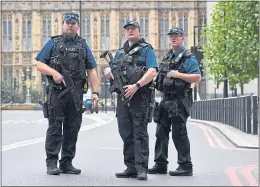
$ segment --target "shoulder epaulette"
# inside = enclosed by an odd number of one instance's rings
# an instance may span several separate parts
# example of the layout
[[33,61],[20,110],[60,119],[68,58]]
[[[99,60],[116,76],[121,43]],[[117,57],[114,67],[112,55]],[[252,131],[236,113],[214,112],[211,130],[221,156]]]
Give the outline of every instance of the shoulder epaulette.
[[85,44],[86,43],[86,39],[80,36],[79,37],[78,35],[79,39],[78,41]]
[[192,54],[190,50],[186,50],[184,54],[184,57],[188,58],[186,57],[190,57],[194,54],[193,53]]
[[53,39],[59,37],[61,37],[61,35],[54,35],[56,36],[52,36],[49,38]]
[[149,47],[152,49],[153,49],[152,45],[146,42],[143,42],[139,44],[142,48]]
[[49,37],[55,42],[53,43],[56,43],[60,40],[62,36],[60,35],[57,35]]

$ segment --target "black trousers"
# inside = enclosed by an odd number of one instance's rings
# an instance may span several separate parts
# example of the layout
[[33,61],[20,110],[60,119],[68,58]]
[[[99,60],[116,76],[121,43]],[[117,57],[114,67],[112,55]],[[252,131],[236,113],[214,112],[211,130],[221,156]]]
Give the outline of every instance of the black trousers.
[[[72,162],[72,160],[75,156],[76,148],[76,144],[78,136],[78,133],[80,129],[82,121],[82,105],[79,111],[77,111],[70,92],[66,94],[58,100],[58,95],[62,92],[54,88],[50,88],[48,96],[49,118],[49,124],[46,135],[46,141],[45,145],[46,155],[47,156],[46,161],[47,166],[52,164],[56,164],[59,159],[58,155],[61,149],[61,156],[60,163]],[[82,86],[75,84],[81,101],[83,100]]]
[[131,100],[131,105],[130,110],[123,104],[120,97],[118,97],[117,111],[117,115],[118,127],[119,133],[124,143],[123,148],[124,162],[127,167],[135,168],[137,172],[147,172],[148,167],[149,151],[149,138],[147,129],[148,121],[148,96],[143,95],[136,93]]
[[[178,159],[177,164],[185,166],[192,167],[192,165],[190,153],[190,142],[188,136],[186,125],[187,121],[187,118],[185,118],[178,116],[174,116],[170,118],[169,119],[169,114],[167,108],[165,108],[162,103],[162,115],[162,116],[159,123],[157,124],[156,135],[155,152],[155,156],[154,160],[157,164],[161,166],[166,167],[168,163],[168,153],[169,135],[171,130],[172,132],[172,139],[178,154]],[[184,106],[180,105],[179,104],[178,112],[183,114],[181,115],[184,116],[185,110]],[[167,105],[172,105],[169,101]],[[161,102],[163,103],[164,101]]]

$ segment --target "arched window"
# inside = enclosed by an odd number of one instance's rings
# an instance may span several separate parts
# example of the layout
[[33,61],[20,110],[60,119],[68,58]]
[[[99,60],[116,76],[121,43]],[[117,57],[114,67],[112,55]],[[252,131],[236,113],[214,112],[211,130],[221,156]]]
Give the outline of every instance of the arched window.
[[148,14],[144,14],[146,15],[142,15],[141,14],[140,21],[141,37],[144,38],[147,42],[149,39],[149,25]]
[[161,18],[160,17],[159,28],[159,33],[160,45],[159,45],[161,49],[165,49],[169,47],[169,42],[167,34],[169,31],[169,24],[168,15],[166,14],[164,14],[160,16]]
[[181,13],[179,16],[179,27],[183,28],[183,15]]
[[8,50],[11,51],[12,49],[12,22],[10,19],[8,22]]
[[81,33],[82,37],[84,37],[85,38],[87,43],[90,48],[91,46],[91,29],[90,20],[90,16],[88,15],[84,15],[82,18],[81,22],[82,28],[81,26],[82,30]]
[[202,27],[207,24],[207,20],[205,12],[204,14],[203,12],[200,16],[200,22],[199,20],[200,24],[199,30],[200,32],[199,31],[200,35],[199,38],[200,42],[204,42],[205,40],[205,39],[201,34]]
[[120,20],[120,34],[121,32],[120,37],[120,46],[124,46],[122,45],[124,44],[126,40],[125,36],[125,32],[124,28],[123,28],[127,21],[129,21],[129,16],[125,14],[126,15],[121,15]]
[[4,68],[4,80],[6,80],[10,79],[8,76],[8,72],[6,68]]
[[22,29],[22,35],[23,43],[22,41],[23,45],[23,50],[31,50],[32,48],[32,29],[31,18],[29,16],[25,16],[24,18],[23,16]]
[[7,22],[5,19],[3,22],[3,48],[4,50],[8,50],[8,35]]
[[51,17],[49,16],[44,16],[43,19],[43,37],[42,35],[43,44],[45,44],[51,36],[51,31],[52,27],[51,22]]
[[184,44],[185,48],[188,48],[188,30],[189,32],[188,23],[188,16],[186,13],[184,16],[184,29],[183,27],[184,31]]
[[183,14],[179,14],[179,27],[183,29],[184,31],[184,47],[187,48],[189,47],[188,43],[189,44],[188,38],[189,34],[189,27],[188,22],[189,24],[188,19],[188,14],[184,14],[183,16]]
[[13,47],[12,44],[12,24],[11,17],[4,17],[3,20],[3,24],[2,22],[3,26],[3,50],[6,51],[11,51]]
[[109,24],[110,24],[109,16],[107,15],[105,16],[101,16],[101,48],[102,50],[106,50],[110,48],[110,28]]
[[7,78],[12,79],[13,77],[13,73],[12,69],[9,69],[9,77]]

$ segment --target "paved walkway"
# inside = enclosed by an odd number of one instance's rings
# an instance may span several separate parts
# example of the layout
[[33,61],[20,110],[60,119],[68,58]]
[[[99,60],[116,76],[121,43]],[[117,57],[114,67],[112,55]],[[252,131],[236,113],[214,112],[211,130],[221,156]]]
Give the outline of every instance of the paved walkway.
[[254,135],[245,133],[231,126],[217,122],[201,120],[194,119],[190,118],[189,121],[192,122],[202,123],[203,124],[208,125],[216,129],[222,134],[231,142],[237,147],[244,148],[255,149],[259,149],[259,135]]

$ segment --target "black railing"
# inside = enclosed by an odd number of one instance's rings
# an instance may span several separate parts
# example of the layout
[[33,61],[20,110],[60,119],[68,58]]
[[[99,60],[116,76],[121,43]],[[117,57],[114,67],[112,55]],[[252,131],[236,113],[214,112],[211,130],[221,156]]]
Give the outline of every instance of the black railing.
[[203,120],[214,121],[229,125],[234,127],[246,133],[255,135],[259,134],[258,129],[258,116],[259,112],[258,105],[258,100],[257,96],[246,96],[227,98],[222,98],[197,101],[194,102],[191,111],[191,118],[196,119]]

